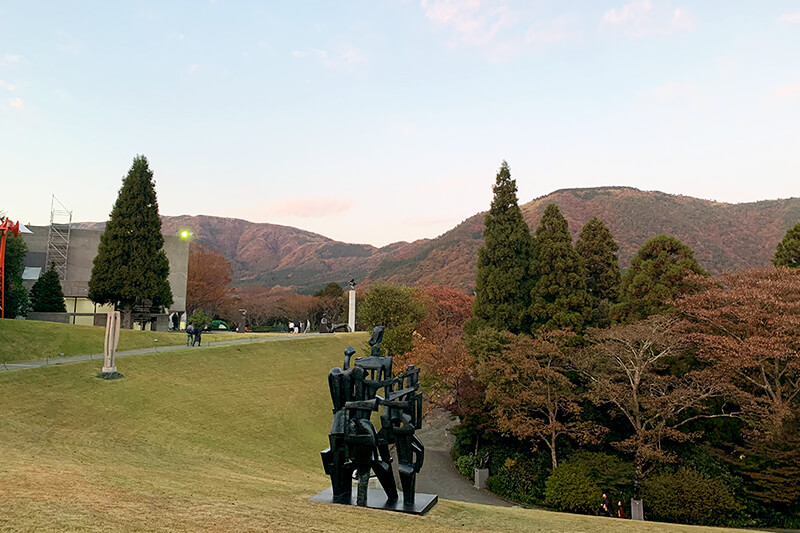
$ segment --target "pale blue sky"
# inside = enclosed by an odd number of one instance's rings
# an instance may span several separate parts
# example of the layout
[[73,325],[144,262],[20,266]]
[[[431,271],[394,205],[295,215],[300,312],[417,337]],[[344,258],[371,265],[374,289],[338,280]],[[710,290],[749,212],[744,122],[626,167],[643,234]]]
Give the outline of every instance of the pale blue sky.
[[800,196],[800,1],[534,0],[413,0],[302,2],[187,1],[183,2],[47,2],[6,0],[0,4],[0,206],[22,223],[47,224],[53,192],[82,221],[105,220],[134,155],[145,154],[155,172],[161,214],[207,214],[297,226],[345,241],[377,244],[435,236],[489,205],[494,174],[503,158],[509,161],[523,203],[559,188],[620,184],[730,202]]

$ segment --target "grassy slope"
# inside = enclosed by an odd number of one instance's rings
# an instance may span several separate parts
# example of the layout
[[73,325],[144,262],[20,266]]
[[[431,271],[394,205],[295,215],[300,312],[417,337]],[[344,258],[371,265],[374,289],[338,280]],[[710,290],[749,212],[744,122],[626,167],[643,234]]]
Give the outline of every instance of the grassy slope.
[[[103,353],[104,327],[84,326],[25,320],[0,320],[0,361],[11,362],[41,360],[48,358],[57,358],[59,353],[68,356]],[[159,332],[132,330],[121,330],[119,351],[153,347],[155,338],[158,346],[178,345],[186,343],[186,333],[174,332]],[[225,332],[203,335],[203,342],[232,339]]]
[[95,378],[97,362],[1,373],[0,383],[0,491],[3,509],[0,515],[0,529],[26,531],[352,531],[356,522],[363,521],[376,531],[559,531],[586,532],[708,531],[712,529],[624,521],[520,509],[500,509],[443,500],[425,518],[308,502],[307,498],[328,485],[319,457],[330,422],[330,403],[325,376],[330,367],[341,364],[343,349],[349,344],[362,347],[365,334],[346,334],[328,337],[228,346],[136,356],[119,361],[125,379],[107,382]]

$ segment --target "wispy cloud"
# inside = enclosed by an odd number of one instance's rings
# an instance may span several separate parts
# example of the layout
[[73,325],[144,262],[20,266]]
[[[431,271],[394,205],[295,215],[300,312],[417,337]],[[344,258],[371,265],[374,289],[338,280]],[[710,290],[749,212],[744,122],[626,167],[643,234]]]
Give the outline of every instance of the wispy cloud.
[[23,99],[19,97],[14,97],[16,98],[10,98],[8,101],[9,105],[10,105],[15,108],[21,110],[23,110],[25,105]]
[[354,200],[337,196],[319,196],[317,197],[311,197],[293,198],[269,204],[267,208],[270,213],[280,215],[304,218],[311,218],[328,217],[340,214],[353,208],[356,204]]
[[361,49],[351,45],[342,45],[333,52],[326,50],[313,48],[305,50],[296,50],[291,53],[292,57],[300,59],[305,58],[315,58],[327,68],[336,68],[353,69],[366,62],[366,56]]
[[13,91],[16,90],[16,86],[10,83],[0,80],[0,89],[5,89],[9,91]]
[[0,57],[0,66],[8,66],[22,62],[24,58],[22,56],[15,54],[6,53]]
[[693,15],[684,7],[671,7],[665,3],[656,3],[650,0],[636,0],[619,8],[614,8],[606,12],[601,19],[600,28],[604,32],[621,34],[632,38],[636,38],[657,35],[663,36],[681,32],[687,32],[696,30],[696,21]]
[[426,17],[437,30],[447,35],[447,46],[452,48],[469,47],[480,49],[492,60],[506,61],[532,50],[539,50],[563,41],[580,39],[581,33],[569,17],[564,16],[553,18],[542,17],[534,8],[513,8],[504,0],[421,0],[420,5]]
[[773,91],[774,96],[781,98],[792,98],[800,95],[800,84],[791,86],[781,87]]
[[781,23],[786,24],[800,24],[800,12],[788,12],[780,15],[777,20]]

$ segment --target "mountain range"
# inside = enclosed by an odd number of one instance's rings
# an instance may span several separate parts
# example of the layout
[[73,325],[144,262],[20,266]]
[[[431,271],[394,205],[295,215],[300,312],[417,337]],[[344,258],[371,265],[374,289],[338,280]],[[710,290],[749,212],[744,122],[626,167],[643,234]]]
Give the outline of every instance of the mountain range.
[[[191,230],[195,241],[219,252],[230,261],[234,271],[234,285],[288,286],[303,292],[313,292],[332,281],[343,283],[353,277],[359,282],[382,281],[418,286],[425,285],[451,286],[469,292],[473,290],[478,250],[482,243],[484,213],[478,213],[436,238],[394,243],[380,248],[364,244],[345,243],[293,227],[210,216],[162,216],[163,234],[176,234],[185,228]],[[626,187],[599,187],[576,189],[562,189],[519,206],[527,223],[534,232],[547,203],[556,203],[567,220],[574,241],[585,223],[594,216],[603,220],[619,245],[620,267],[626,268],[639,247],[649,238],[662,233],[673,235],[692,248],[699,263],[713,273],[767,265],[786,230],[800,220],[800,198],[761,201],[751,203],[731,204]],[[78,223],[76,227],[101,229],[105,223]]]

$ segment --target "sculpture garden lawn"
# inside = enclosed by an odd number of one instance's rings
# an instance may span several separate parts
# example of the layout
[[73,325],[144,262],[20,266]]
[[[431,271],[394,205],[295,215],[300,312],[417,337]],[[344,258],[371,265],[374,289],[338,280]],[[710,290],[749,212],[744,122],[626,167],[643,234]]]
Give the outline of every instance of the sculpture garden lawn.
[[130,357],[117,362],[124,379],[106,382],[95,377],[101,361],[0,373],[0,482],[3,510],[0,514],[0,530],[27,531],[262,531],[351,532],[358,522],[373,531],[588,531],[593,533],[666,531],[707,532],[715,529],[618,520],[521,509],[497,508],[443,500],[427,515],[420,517],[307,501],[310,496],[329,485],[318,454],[327,444],[331,404],[326,380],[329,368],[340,365],[344,348],[351,344],[362,354],[367,335],[359,333],[282,341],[223,346]]

